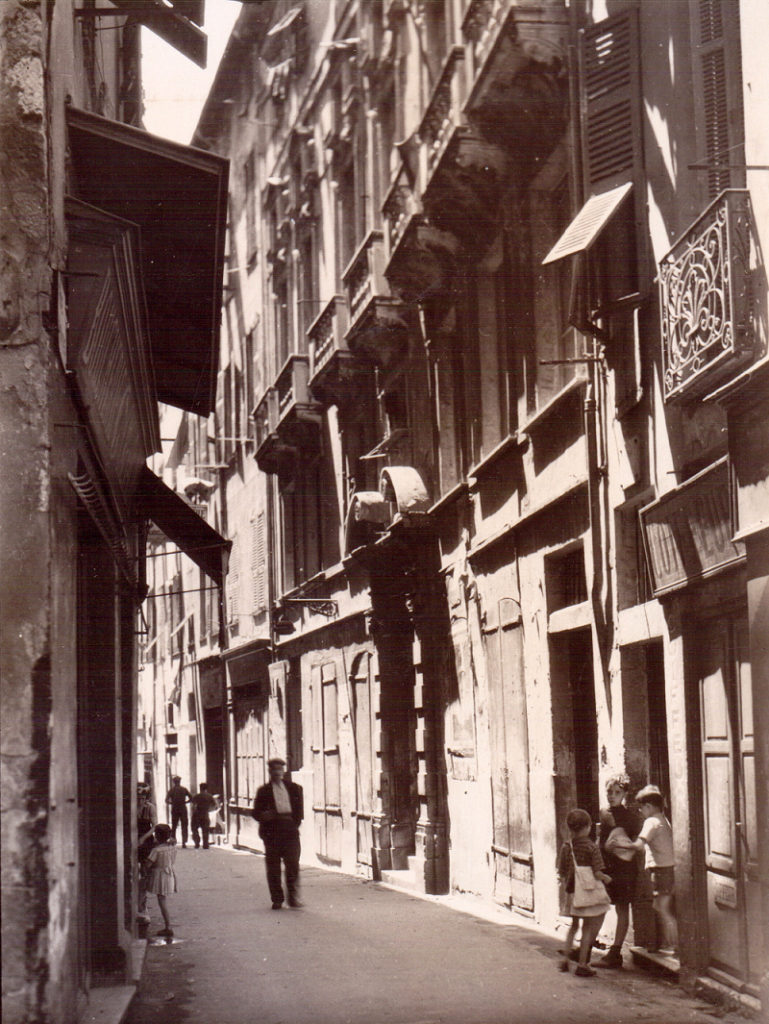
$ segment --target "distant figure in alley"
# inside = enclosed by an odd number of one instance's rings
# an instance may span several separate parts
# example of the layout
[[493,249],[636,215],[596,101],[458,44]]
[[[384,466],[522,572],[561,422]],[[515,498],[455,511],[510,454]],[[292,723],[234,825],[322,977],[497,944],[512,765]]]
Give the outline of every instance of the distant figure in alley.
[[303,819],[303,791],[301,786],[285,779],[286,763],[282,758],[273,758],[268,761],[269,781],[258,789],[252,814],[259,825],[259,834],[265,845],[266,874],[273,910],[280,910],[285,899],[281,876],[281,863],[285,864],[286,886],[289,906],[296,908],[303,906],[298,898],[300,846],[299,827]]
[[171,815],[171,828],[174,839],[176,835],[177,825],[181,824],[182,846],[186,846],[188,835],[188,814],[186,804],[190,801],[191,797],[189,790],[181,786],[181,778],[177,776],[172,776],[172,785],[166,796],[166,804],[170,805]]
[[216,809],[217,803],[213,795],[208,792],[207,783],[201,782],[199,788],[199,792],[191,798],[190,803],[192,808],[191,823],[192,838],[196,849],[200,847],[202,833],[202,849],[209,849],[210,812]]

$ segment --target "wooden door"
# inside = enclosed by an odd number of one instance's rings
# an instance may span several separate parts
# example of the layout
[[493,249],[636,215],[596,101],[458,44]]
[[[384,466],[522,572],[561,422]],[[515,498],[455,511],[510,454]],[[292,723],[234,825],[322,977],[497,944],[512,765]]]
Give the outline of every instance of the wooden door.
[[372,864],[373,837],[372,832],[372,818],[376,793],[374,782],[374,721],[372,701],[370,672],[371,658],[369,652],[363,652],[355,659],[350,677],[352,686],[352,705],[355,751],[356,807],[356,846],[358,862],[368,865]]
[[712,966],[746,982],[757,981],[759,966],[755,959],[760,943],[760,901],[756,841],[756,813],[751,688],[747,625],[743,619],[722,619],[708,624],[698,634],[701,656],[699,684],[704,819],[704,842],[709,948]]
[[499,612],[499,627],[485,636],[490,698],[490,728],[491,732],[493,833],[494,883],[496,900],[530,911],[534,910],[530,818],[528,728],[523,675],[522,634],[515,603],[509,602],[511,614],[505,618],[508,602],[501,601]]
[[342,831],[340,773],[340,754],[338,738],[338,714],[337,703],[338,691],[335,663],[328,663],[321,666],[314,666],[311,672],[311,682],[313,717],[313,732],[312,749],[314,784],[313,810],[315,822],[316,852],[321,859],[334,864],[341,864]]

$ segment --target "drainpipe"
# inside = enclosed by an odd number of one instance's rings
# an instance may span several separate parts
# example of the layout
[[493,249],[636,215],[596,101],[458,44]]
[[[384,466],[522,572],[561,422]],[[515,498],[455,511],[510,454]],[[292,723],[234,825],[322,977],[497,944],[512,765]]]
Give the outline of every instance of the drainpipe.
[[600,393],[601,367],[597,339],[593,337],[593,354],[590,361],[592,377],[586,392],[583,408],[587,454],[589,523],[592,553],[592,577],[590,599],[597,631],[604,678],[606,682],[610,649],[609,586],[609,573],[608,530],[603,508],[602,492],[605,487],[606,468],[603,459],[603,447],[599,429],[601,422],[601,397]]

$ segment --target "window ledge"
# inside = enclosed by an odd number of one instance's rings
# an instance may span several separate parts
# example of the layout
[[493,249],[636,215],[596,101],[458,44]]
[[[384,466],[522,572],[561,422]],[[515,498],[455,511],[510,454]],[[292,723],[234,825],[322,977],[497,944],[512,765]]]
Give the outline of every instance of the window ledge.
[[528,446],[528,437],[522,432],[507,435],[485,456],[468,471],[468,480],[472,483],[490,468],[496,460],[514,448],[524,447]]
[[428,509],[427,514],[430,515],[440,512],[449,505],[458,500],[468,492],[468,482],[464,480],[458,483],[442,496]]
[[535,412],[521,427],[518,433],[519,437],[526,437],[541,428],[563,401],[577,391],[586,389],[589,382],[587,377],[575,377],[543,407]]

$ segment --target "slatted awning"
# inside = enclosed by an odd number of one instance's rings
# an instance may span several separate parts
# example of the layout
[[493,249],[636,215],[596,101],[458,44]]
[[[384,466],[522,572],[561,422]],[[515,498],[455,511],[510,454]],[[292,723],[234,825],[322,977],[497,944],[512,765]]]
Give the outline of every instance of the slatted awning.
[[140,227],[142,243],[140,259],[146,297],[150,341],[158,400],[205,417],[213,411],[218,366],[227,201],[228,162],[217,155],[164,140],[139,129],[70,107],[67,114],[71,167],[70,192],[79,200]]
[[148,468],[144,467],[139,484],[138,499],[140,510],[147,518],[152,520],[158,528],[202,569],[218,586],[222,586],[227,570],[228,555],[231,548],[231,541],[226,540],[181,498]]
[[593,246],[632,189],[632,182],[627,182],[592,197],[587,200],[553,247],[542,261],[543,265],[555,262],[566,257],[586,252]]

